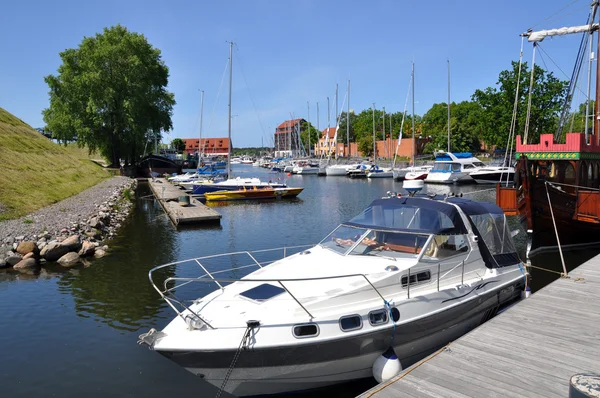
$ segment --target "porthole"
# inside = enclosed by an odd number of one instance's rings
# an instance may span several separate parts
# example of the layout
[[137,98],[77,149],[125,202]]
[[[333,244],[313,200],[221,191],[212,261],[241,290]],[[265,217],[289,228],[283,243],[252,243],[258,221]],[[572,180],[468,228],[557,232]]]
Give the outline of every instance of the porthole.
[[295,325],[293,328],[293,333],[294,337],[299,338],[305,338],[314,337],[318,335],[319,333],[319,329],[317,324],[304,324],[300,325]]
[[[410,284],[412,285],[425,282],[430,281],[431,277],[431,273],[428,269],[427,271],[425,271],[410,275]],[[401,277],[401,281],[402,287],[407,287],[408,281],[408,277],[409,276],[405,275]]]
[[341,318],[340,318],[339,322],[340,328],[343,331],[348,331],[357,330],[362,328],[362,320],[360,316],[358,315],[351,315],[349,316],[345,316]]
[[391,316],[394,322],[397,322],[400,318],[400,314],[399,310],[395,307],[391,309]]
[[377,310],[369,312],[369,321],[371,325],[375,326],[384,324],[388,322],[388,312],[384,309],[380,309],[382,310]]

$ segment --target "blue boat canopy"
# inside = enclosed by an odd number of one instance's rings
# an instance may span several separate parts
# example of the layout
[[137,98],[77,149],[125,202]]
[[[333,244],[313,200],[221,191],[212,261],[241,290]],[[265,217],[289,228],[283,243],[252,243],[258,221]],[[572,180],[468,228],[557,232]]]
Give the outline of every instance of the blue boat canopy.
[[374,200],[360,215],[343,224],[351,226],[361,227],[386,231],[401,231],[441,235],[448,234],[463,234],[467,231],[457,209],[453,205],[433,198],[406,197],[402,198],[390,198]]
[[[464,152],[460,153],[452,153],[456,158],[461,159],[468,159],[473,157],[472,153],[470,152]],[[437,161],[453,161],[453,159],[447,154],[445,153],[441,153],[443,154],[436,154],[435,159]]]

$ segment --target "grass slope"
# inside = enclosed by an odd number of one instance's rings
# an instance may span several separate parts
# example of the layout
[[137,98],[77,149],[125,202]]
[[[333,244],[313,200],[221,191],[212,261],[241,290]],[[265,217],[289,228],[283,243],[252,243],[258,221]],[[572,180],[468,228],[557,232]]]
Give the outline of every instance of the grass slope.
[[52,142],[15,116],[0,108],[0,220],[16,218],[76,194],[111,176],[109,172],[92,162],[75,147],[65,147]]

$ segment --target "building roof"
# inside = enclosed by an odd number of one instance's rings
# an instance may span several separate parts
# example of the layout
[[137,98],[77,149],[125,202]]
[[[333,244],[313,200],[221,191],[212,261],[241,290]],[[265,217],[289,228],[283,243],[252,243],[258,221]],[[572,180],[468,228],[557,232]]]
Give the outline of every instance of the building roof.
[[300,119],[302,118],[299,119],[287,120],[282,123],[276,128],[277,130],[282,129],[289,129],[295,127],[298,122],[300,122],[301,125],[304,121],[304,119]]
[[335,137],[336,127],[328,127],[330,128],[325,128],[322,132],[322,138],[325,138],[327,135],[329,139],[333,139]]

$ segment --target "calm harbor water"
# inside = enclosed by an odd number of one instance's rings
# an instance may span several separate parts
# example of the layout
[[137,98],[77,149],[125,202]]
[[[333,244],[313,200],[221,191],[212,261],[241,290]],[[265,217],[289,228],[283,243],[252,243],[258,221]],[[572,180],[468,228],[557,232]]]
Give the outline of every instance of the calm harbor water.
[[[298,199],[288,201],[236,203],[215,207],[223,216],[220,225],[175,230],[156,202],[142,197],[150,193],[146,185],[140,183],[136,209],[118,238],[112,241],[110,255],[89,265],[67,270],[58,267],[46,268],[37,276],[0,271],[0,396],[12,397],[53,396],[67,397],[146,396],[210,397],[216,393],[216,389],[156,353],[136,344],[138,335],[153,327],[161,330],[175,315],[160,298],[148,281],[148,270],[156,265],[183,259],[226,252],[261,249],[317,243],[338,224],[356,215],[374,199],[384,196],[387,191],[401,192],[401,184],[390,179],[353,180],[342,177],[286,176],[247,166],[238,166],[233,170],[240,176],[260,176],[267,179],[287,179],[289,185],[305,187]],[[438,193],[461,192],[476,200],[494,201],[494,192],[481,185],[465,186],[438,186],[425,188]],[[369,380],[329,389],[321,396],[338,397],[353,397],[372,386],[374,382]],[[593,252],[566,256],[570,268],[589,258]],[[560,264],[558,254],[544,255],[540,261],[544,267]],[[554,275],[542,272],[532,280],[538,288],[549,281]],[[515,238],[522,253],[525,236],[522,232]],[[510,219],[512,229],[521,228],[515,219]]]

